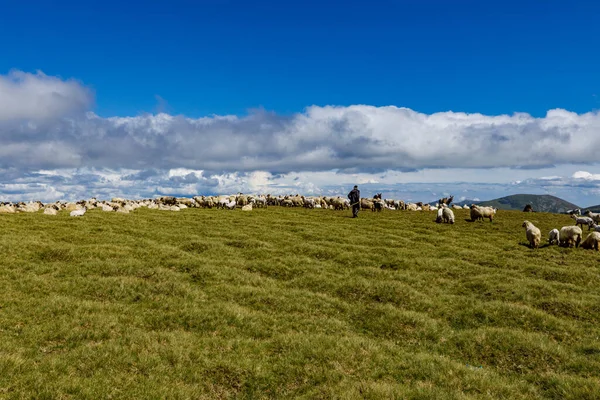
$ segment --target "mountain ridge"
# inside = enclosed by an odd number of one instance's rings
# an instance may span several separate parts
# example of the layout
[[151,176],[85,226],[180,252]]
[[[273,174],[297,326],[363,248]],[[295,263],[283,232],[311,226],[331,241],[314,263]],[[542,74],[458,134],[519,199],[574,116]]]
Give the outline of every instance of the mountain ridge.
[[565,213],[569,210],[580,208],[582,210],[593,210],[597,207],[600,211],[600,205],[586,208],[581,207],[577,205],[555,196],[549,195],[519,194],[512,195],[485,201],[470,201],[468,200],[455,203],[459,205],[470,204],[475,204],[485,206],[491,206],[503,210],[523,210],[528,203],[532,206],[534,211],[540,212]]

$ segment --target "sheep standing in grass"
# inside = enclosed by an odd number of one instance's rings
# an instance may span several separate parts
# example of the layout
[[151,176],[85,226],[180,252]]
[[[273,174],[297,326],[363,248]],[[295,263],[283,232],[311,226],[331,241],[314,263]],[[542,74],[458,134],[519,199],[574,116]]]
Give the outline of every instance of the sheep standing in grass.
[[492,222],[497,210],[492,207],[486,207],[480,206],[473,204],[470,208],[470,216],[472,221],[481,220],[485,218],[489,218],[490,222]]
[[550,245],[555,244],[559,245],[559,234],[560,236],[558,229],[552,229],[549,233],[549,237],[548,241]]
[[598,251],[599,249],[600,236],[600,232],[596,232],[594,231],[587,236],[585,240],[581,243],[581,247],[584,249],[590,249]]
[[591,218],[594,222],[595,224],[600,223],[600,213],[594,213],[591,211],[589,211],[586,213],[587,217]]
[[526,228],[526,236],[531,248],[538,248],[541,241],[541,231],[530,222],[526,220],[525,220],[521,226]]
[[455,220],[454,214],[452,210],[449,207],[445,206],[441,208],[442,210],[442,214],[443,222],[447,223],[454,224]]
[[600,225],[598,225],[594,223],[592,223],[591,225],[590,223],[590,228],[597,232],[600,232]]
[[576,226],[581,225],[581,228],[583,228],[583,225],[587,225],[589,230],[591,229],[591,225],[594,221],[589,217],[579,217],[573,214],[570,216],[575,220],[576,224]]
[[563,247],[574,247],[572,246],[578,247],[581,241],[582,237],[582,230],[577,226],[566,226],[562,227],[559,233],[559,245]]
[[436,223],[441,223],[443,220],[443,211],[444,207],[439,207],[437,211]]

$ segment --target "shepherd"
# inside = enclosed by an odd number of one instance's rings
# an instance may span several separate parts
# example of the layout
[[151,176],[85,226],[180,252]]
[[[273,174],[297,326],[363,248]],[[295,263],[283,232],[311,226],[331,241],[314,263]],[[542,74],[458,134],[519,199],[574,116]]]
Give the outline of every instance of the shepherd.
[[355,185],[352,191],[348,193],[348,198],[350,201],[352,209],[353,217],[353,218],[357,218],[358,217],[358,213],[360,209],[360,192],[357,185]]

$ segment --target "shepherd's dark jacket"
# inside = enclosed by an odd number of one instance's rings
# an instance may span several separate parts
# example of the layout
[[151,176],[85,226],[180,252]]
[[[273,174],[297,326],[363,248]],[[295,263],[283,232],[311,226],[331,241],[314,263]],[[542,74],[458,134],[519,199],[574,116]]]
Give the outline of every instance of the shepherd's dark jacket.
[[351,204],[358,203],[360,200],[360,191],[357,189],[353,189],[348,195],[348,199],[350,200]]

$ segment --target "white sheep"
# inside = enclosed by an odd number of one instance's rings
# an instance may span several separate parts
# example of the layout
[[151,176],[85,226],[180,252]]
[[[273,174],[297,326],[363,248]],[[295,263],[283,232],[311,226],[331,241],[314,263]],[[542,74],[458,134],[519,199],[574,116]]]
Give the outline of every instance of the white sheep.
[[600,236],[600,232],[596,232],[594,231],[589,234],[583,242],[581,242],[581,247],[584,249],[590,249],[598,251],[599,249]]
[[418,210],[418,206],[414,203],[409,203],[406,205],[406,209],[412,211],[416,211]]
[[445,206],[442,209],[441,207],[442,212],[443,222],[447,223],[454,224],[455,220],[454,214],[452,210],[449,207]]
[[549,237],[548,241],[550,245],[555,244],[559,245],[559,240],[560,234],[558,230],[559,229],[552,229],[549,233]]
[[526,220],[525,220],[521,226],[526,228],[526,236],[531,248],[538,248],[541,241],[541,231],[530,222]]
[[600,213],[594,213],[591,211],[589,211],[585,214],[590,218],[596,223],[600,223]]
[[48,207],[47,209],[46,207],[43,214],[48,215],[57,215],[57,211],[58,212],[55,208],[51,207]]
[[441,223],[443,220],[443,207],[439,207],[437,211],[436,223]]
[[578,247],[581,241],[582,237],[582,230],[577,226],[565,226],[560,229],[559,235],[559,245],[565,247],[574,247],[572,246]]
[[600,225],[595,224],[597,223],[593,223],[589,225],[591,229],[592,229],[597,232],[600,232]]
[[480,206],[473,204],[470,208],[470,213],[471,221],[482,220],[485,218],[489,218],[490,222],[492,222],[497,210],[492,207],[486,207]]
[[79,209],[71,211],[70,214],[71,217],[78,217],[82,216],[86,213],[87,209],[85,206],[81,209]]
[[225,207],[230,210],[234,210],[235,209],[237,204],[235,200],[232,200],[225,204]]
[[587,225],[589,231],[591,228],[591,224],[594,222],[592,218],[588,217],[579,217],[573,214],[570,216],[575,220],[576,224],[576,226],[581,225],[581,228],[583,228],[583,225]]

